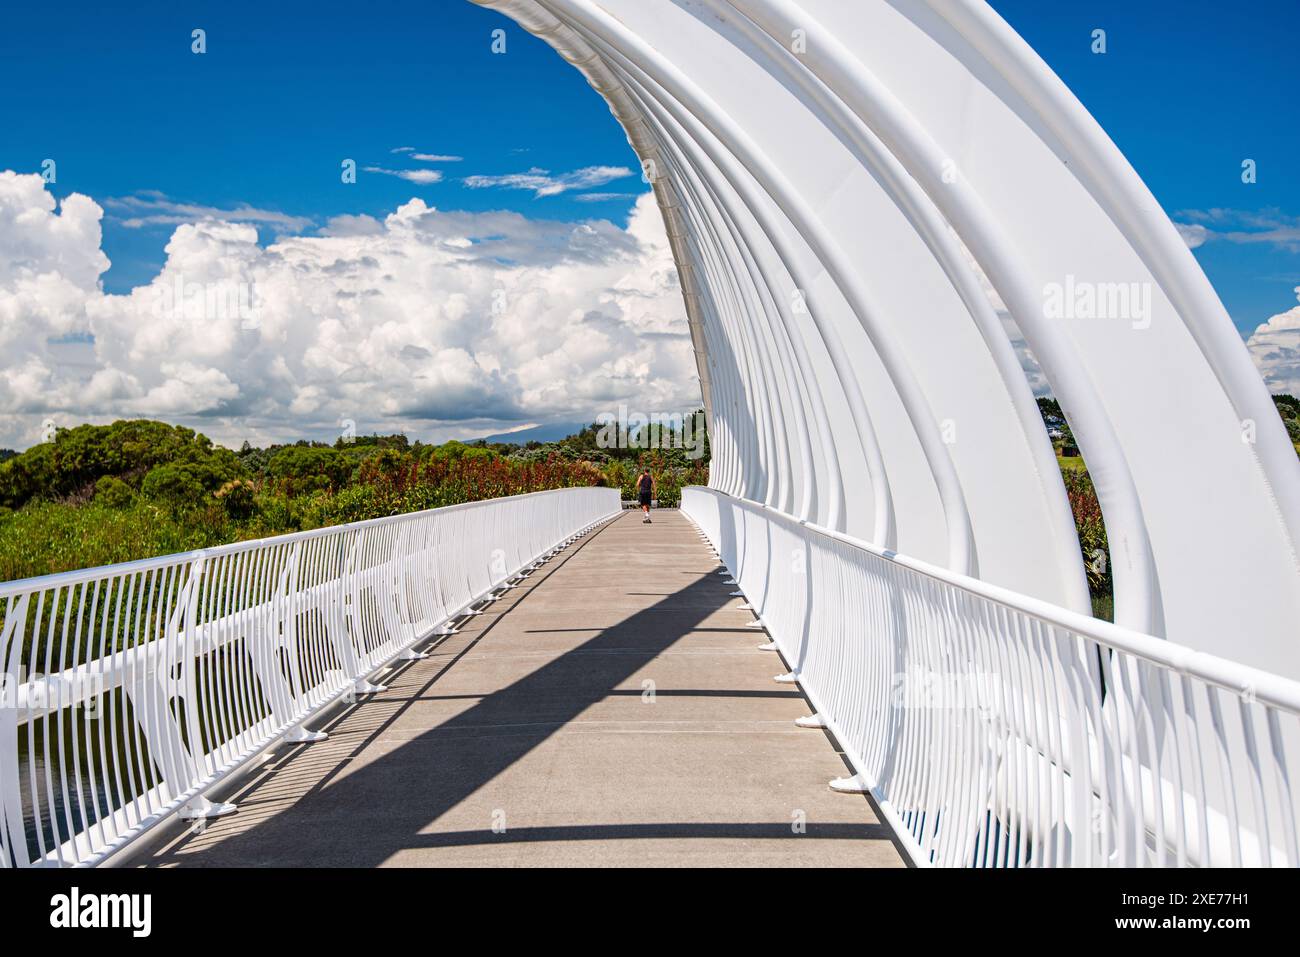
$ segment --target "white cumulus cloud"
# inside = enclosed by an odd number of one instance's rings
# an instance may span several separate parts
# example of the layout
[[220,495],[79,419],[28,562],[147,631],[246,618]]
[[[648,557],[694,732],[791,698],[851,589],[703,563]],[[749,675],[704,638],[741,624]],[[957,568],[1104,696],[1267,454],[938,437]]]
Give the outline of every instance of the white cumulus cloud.
[[587,421],[622,402],[643,410],[683,410],[700,403],[681,296],[659,214],[649,193],[639,199],[625,228],[600,220],[568,224],[504,213],[442,212],[414,198],[385,217],[336,216],[318,236],[285,236],[264,248],[252,224],[202,220],[175,228],[160,275],[124,295],[106,295],[98,278],[110,266],[101,249],[101,208],[87,197],[71,195],[57,205],[38,176],[0,173],[0,444],[20,448],[37,441],[45,418],[64,424],[146,415],[193,426],[227,444],[331,436],[349,419],[362,431],[406,430],[428,440],[501,431],[527,421]]
[[[1276,315],[1257,327],[1247,341],[1247,345],[1271,392],[1289,394],[1300,397],[1300,304]],[[1295,290],[1300,299],[1300,286]]]

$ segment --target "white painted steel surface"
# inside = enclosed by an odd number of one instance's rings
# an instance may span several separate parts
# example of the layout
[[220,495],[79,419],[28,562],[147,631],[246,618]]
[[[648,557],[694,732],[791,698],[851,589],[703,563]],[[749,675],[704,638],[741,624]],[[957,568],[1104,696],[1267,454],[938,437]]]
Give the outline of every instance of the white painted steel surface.
[[[1070,419],[1098,491],[1109,535],[1118,623],[1300,680],[1300,558],[1300,463],[1238,333],[1189,250],[1131,166],[1060,80],[983,0],[473,0],[510,16],[583,72],[626,130],[659,200],[681,276],[712,438],[712,486],[939,566],[1086,614],[1090,609],[1075,534],[1058,469],[1013,348],[1023,338]],[[1103,312],[1092,318],[1057,316],[1050,305],[1066,289],[1088,290]]]
[[714,546],[825,725],[837,739],[915,862],[934,866],[1300,866],[1297,832],[1300,802],[1291,780],[1300,765],[1300,683],[1081,615],[901,556],[712,489],[684,488],[681,507]]
[[378,689],[368,679],[546,556],[621,511],[618,489],[578,488],[495,499],[130,563],[0,584],[0,681],[0,866],[85,865],[102,862],[170,816],[221,812],[202,796],[278,741],[311,740],[301,725],[347,696]]

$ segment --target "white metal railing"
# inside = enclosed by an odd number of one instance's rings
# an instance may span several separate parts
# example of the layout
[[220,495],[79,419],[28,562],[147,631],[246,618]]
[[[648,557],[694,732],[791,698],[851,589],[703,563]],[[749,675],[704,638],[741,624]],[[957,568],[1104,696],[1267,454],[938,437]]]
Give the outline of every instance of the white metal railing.
[[620,513],[619,490],[583,487],[502,498],[129,563],[0,584],[0,866],[100,864],[169,816],[200,817],[232,809],[208,802],[203,794],[247,767],[251,759],[277,742],[319,740],[302,724],[350,695],[380,689],[367,679],[429,637],[569,541]]
[[946,866],[1297,866],[1300,805],[1290,777],[1300,763],[1300,683],[1125,629],[919,562],[713,489],[684,488],[681,507],[719,554],[783,655],[818,715],[806,725],[828,727],[858,772],[835,787],[869,791],[916,863]]

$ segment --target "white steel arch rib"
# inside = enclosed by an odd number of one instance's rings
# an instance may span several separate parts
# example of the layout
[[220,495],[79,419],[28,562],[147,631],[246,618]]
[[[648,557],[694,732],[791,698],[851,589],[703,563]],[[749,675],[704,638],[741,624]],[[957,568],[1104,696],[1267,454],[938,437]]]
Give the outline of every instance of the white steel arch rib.
[[[920,559],[1074,610],[1089,611],[1081,559],[1060,477],[1005,325],[985,294],[985,284],[1002,300],[1066,411],[1097,486],[1109,533],[1119,624],[1292,677],[1300,677],[1295,622],[1300,621],[1300,464],[1238,334],[1201,270],[1133,169],[1059,79],[982,0],[472,0],[504,13],[557,49],[605,97],[650,174],[680,273],[712,439],[714,487]],[[1111,318],[1061,318],[1046,309],[1048,293],[1072,285],[1108,295],[1126,286],[1150,304]]]

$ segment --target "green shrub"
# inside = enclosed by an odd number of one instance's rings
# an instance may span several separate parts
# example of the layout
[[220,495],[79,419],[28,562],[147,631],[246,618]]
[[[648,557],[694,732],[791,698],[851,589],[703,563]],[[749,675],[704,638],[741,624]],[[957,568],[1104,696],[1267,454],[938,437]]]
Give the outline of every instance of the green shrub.
[[285,496],[265,493],[257,497],[253,526],[245,537],[250,538],[296,531],[317,526],[309,525],[304,526],[301,511],[297,503]]
[[284,492],[290,495],[308,493],[319,490],[337,490],[343,487],[352,474],[354,466],[351,456],[332,448],[289,446],[279,450],[271,457],[266,470]]
[[203,484],[193,473],[183,467],[172,464],[164,464],[154,468],[146,475],[142,484],[142,495],[151,501],[168,506],[174,510],[180,510],[198,503],[204,492]]
[[707,467],[686,462],[679,450],[613,455],[552,443],[535,443],[524,449],[452,442],[436,447],[408,444],[404,437],[372,437],[336,448],[307,443],[232,453],[192,431],[155,422],[135,421],[60,430],[55,439],[0,463],[0,580],[133,560],[231,542],[548,489],[593,486],[621,487],[630,496],[640,460],[653,468],[661,505],[677,505],[681,485],[707,483]]
[[352,485],[329,497],[323,497],[314,502],[310,514],[313,527],[322,527],[349,523],[379,517],[388,513],[381,508],[379,497],[373,487],[368,485]]
[[214,497],[221,503],[227,515],[234,520],[242,521],[251,517],[256,510],[256,485],[249,480],[235,479],[224,484],[214,493]]
[[95,501],[80,507],[51,502],[33,502],[0,524],[0,580],[10,580],[134,560],[218,545],[235,539],[238,530],[224,520],[220,512],[196,512],[179,519],[169,508],[160,508],[140,499],[127,508],[110,508]]
[[184,463],[205,488],[214,489],[224,482],[245,473],[235,452],[212,444],[208,438],[189,429],[148,420],[122,420],[107,426],[84,425],[57,431],[54,441],[39,444],[0,465],[0,504],[17,508],[34,499],[59,499],[77,495],[107,475],[123,479],[130,484],[160,464]]
[[1089,475],[1085,469],[1062,469],[1062,476],[1075,522],[1083,561],[1085,566],[1089,588],[1094,600],[1103,597],[1109,598],[1112,593],[1112,579],[1107,535],[1098,499]]
[[135,492],[127,483],[113,476],[103,476],[95,483],[95,502],[109,508],[126,508],[135,500]]

